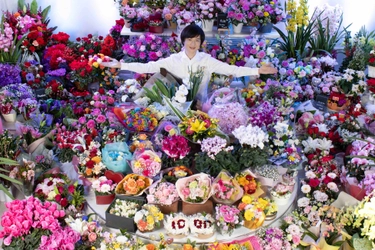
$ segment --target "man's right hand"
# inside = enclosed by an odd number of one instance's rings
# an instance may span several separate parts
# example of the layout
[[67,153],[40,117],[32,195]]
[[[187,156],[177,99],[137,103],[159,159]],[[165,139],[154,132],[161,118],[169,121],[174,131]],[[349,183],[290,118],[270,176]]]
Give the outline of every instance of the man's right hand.
[[121,68],[121,64],[118,60],[111,58],[111,61],[107,62],[101,62],[100,65],[105,67],[114,68]]

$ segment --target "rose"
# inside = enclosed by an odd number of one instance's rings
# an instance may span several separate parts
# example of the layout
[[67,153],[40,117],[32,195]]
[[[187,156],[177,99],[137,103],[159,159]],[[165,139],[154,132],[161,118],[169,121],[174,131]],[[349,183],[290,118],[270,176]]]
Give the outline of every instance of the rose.
[[89,241],[91,242],[95,242],[97,238],[97,234],[93,232],[90,232],[88,236]]
[[314,188],[318,187],[320,183],[319,179],[315,178],[314,179],[310,179],[309,181],[309,185],[313,188]]

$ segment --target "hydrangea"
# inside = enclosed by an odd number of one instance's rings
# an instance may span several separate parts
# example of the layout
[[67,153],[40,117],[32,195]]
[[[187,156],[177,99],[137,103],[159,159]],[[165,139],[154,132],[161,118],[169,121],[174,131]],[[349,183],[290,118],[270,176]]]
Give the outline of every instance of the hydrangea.
[[0,87],[3,87],[11,84],[20,83],[21,81],[21,74],[20,76],[21,71],[20,67],[18,65],[14,65],[5,63],[0,63]]

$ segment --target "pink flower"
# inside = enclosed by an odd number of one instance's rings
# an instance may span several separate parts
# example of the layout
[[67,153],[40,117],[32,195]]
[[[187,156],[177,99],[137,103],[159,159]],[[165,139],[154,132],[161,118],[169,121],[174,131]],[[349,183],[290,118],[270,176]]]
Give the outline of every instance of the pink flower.
[[94,129],[96,124],[95,125],[95,121],[91,119],[87,122],[87,127],[91,129]]

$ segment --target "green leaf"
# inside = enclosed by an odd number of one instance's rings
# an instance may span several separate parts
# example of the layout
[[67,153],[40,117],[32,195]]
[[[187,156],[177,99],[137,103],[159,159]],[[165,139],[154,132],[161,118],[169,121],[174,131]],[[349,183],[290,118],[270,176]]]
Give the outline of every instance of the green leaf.
[[18,8],[19,10],[23,10],[25,6],[25,1],[23,0],[18,0]]
[[30,13],[34,15],[38,14],[38,4],[36,0],[34,0],[31,2],[30,9]]
[[169,89],[167,87],[164,82],[159,79],[156,79],[155,84],[161,93],[163,95],[169,98],[171,98]]
[[41,14],[42,16],[42,21],[45,22],[45,20],[46,20],[51,8],[50,4],[49,6],[48,6],[44,9],[43,10]]

